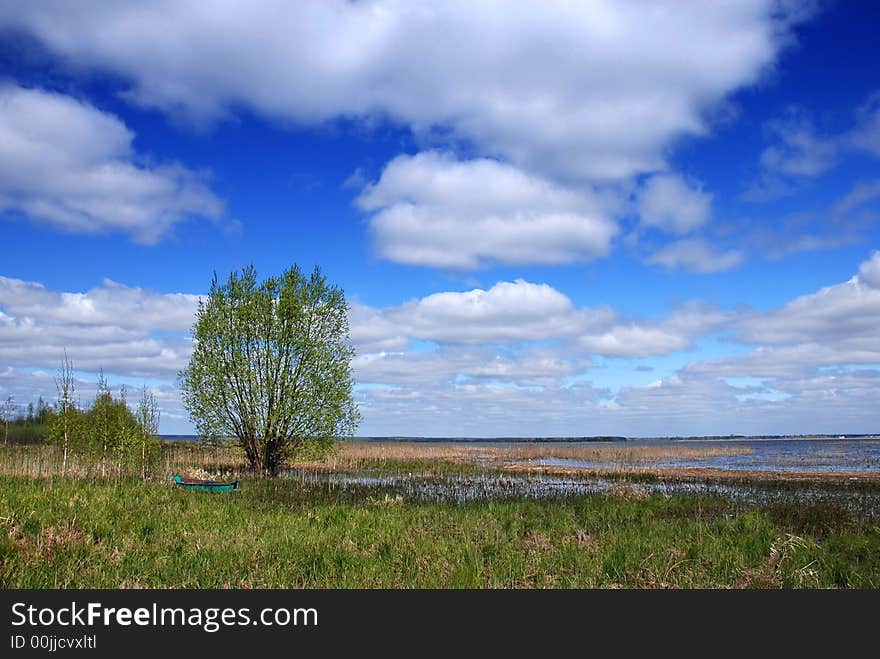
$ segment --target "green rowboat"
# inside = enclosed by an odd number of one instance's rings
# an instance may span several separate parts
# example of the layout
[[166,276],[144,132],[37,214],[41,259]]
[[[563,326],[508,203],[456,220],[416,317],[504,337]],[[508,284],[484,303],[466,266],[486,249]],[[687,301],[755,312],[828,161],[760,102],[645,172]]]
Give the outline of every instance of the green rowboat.
[[219,482],[211,480],[204,480],[185,478],[175,475],[173,479],[175,486],[187,489],[198,490],[213,492],[217,492],[232,491],[238,489],[239,481],[225,482]]

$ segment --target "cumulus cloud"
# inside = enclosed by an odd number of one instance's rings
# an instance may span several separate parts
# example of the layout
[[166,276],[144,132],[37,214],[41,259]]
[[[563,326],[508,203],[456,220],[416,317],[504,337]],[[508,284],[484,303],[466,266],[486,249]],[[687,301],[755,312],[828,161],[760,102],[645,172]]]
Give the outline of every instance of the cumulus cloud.
[[880,320],[880,291],[870,284],[878,263],[876,252],[859,269],[859,274],[846,282],[825,287],[814,293],[801,296],[777,308],[762,312],[740,312],[733,320],[736,341],[757,347],[745,354],[691,362],[679,372],[679,383],[703,384],[706,389],[714,387],[721,393],[733,378],[746,378],[758,384],[732,387],[735,401],[727,394],[728,403],[719,403],[719,408],[747,404],[750,416],[761,415],[767,427],[787,428],[783,432],[871,432],[880,419],[874,402],[880,382],[880,341],[876,328]]
[[831,372],[748,387],[734,386],[713,373],[680,372],[644,386],[626,386],[615,392],[581,383],[576,386],[538,389],[469,382],[439,386],[421,384],[365,390],[358,395],[365,419],[361,432],[369,434],[460,436],[503,436],[618,435],[637,436],[727,434],[849,433],[874,431],[880,418],[877,406],[873,404],[880,381],[880,371],[865,369],[851,372]]
[[385,318],[381,310],[356,302],[351,302],[349,312],[351,341],[362,351],[370,351],[393,350],[405,348],[410,341],[397,325]]
[[642,357],[667,354],[678,351],[692,349],[694,339],[717,329],[729,319],[730,315],[711,305],[700,303],[683,304],[662,321],[648,322],[618,321],[603,331],[583,334],[578,342],[591,353],[614,357]]
[[556,387],[566,377],[580,374],[589,369],[593,363],[585,355],[577,356],[555,348],[529,347],[520,348],[452,345],[425,352],[416,351],[382,352],[358,354],[354,360],[353,369],[358,383],[382,384],[392,387],[412,387],[443,386],[465,382],[480,383],[499,383],[523,387]]
[[446,153],[424,152],[413,156],[398,156],[385,167],[378,182],[365,187],[357,202],[362,209],[374,212],[369,222],[380,255],[395,262],[450,268],[472,268],[493,263],[532,263],[555,264],[590,259],[607,254],[617,227],[607,216],[600,200],[585,191],[566,188],[507,164],[489,159],[459,161]]
[[621,179],[663,167],[663,149],[676,137],[707,132],[706,113],[735,89],[755,82],[790,39],[791,25],[810,14],[775,0],[725,3],[684,2],[667,12],[661,4],[604,0],[576,3],[520,2],[514,7],[496,0],[433,2],[319,0],[294,3],[266,0],[242,6],[228,3],[184,3],[168,0],[138,6],[95,0],[88,2],[29,2],[0,9],[0,25],[31,33],[47,47],[80,67],[91,67],[116,74],[130,83],[124,94],[134,102],[201,120],[219,119],[242,105],[265,115],[300,122],[319,122],[338,117],[389,117],[424,132],[439,127],[477,145],[483,153],[498,154],[524,167],[567,177],[596,180]]
[[859,281],[864,284],[875,289],[880,289],[880,251],[874,251],[869,260],[861,264],[858,277]]
[[50,291],[38,283],[0,277],[0,363],[11,366],[57,368],[66,348],[77,369],[88,371],[104,370],[119,375],[173,378],[186,363],[191,351],[191,341],[183,335],[190,330],[198,300],[197,296],[185,294],[163,294],[138,288],[132,288],[107,280],[102,285],[84,293]]
[[[498,283],[487,289],[437,293],[396,306],[377,308],[359,303],[351,304],[351,338],[358,351],[356,370],[362,381],[393,385],[414,381],[451,381],[462,377],[480,381],[501,380],[524,386],[545,386],[589,369],[591,355],[620,356],[657,355],[687,349],[695,337],[715,329],[724,319],[724,314],[712,307],[695,303],[680,307],[662,321],[632,320],[605,306],[577,308],[567,296],[548,285],[518,280]],[[100,368],[116,375],[172,379],[184,367],[191,353],[190,331],[199,297],[192,294],[156,292],[108,281],[86,292],[53,291],[38,283],[0,276],[0,366],[56,368],[66,349],[79,370],[96,371]],[[420,340],[440,347],[432,350],[413,348]]]
[[13,211],[72,233],[95,233],[120,232],[128,234],[137,242],[153,244],[180,222],[197,216],[218,220],[223,215],[223,204],[210,190],[201,175],[177,164],[151,165],[139,164],[132,148],[133,133],[115,117],[68,96],[37,89],[27,89],[7,84],[0,87],[0,211]]
[[691,238],[670,243],[655,252],[646,259],[648,263],[661,265],[671,269],[679,268],[700,273],[711,273],[725,271],[737,266],[743,261],[743,253],[737,250],[719,251],[703,239]]
[[667,232],[680,235],[689,233],[705,224],[710,215],[712,195],[703,191],[700,186],[690,185],[682,177],[672,174],[664,174],[651,177],[639,194],[638,206],[641,222],[644,226],[655,227]]
[[549,285],[517,280],[513,282],[499,282],[488,290],[478,289],[462,292],[443,292],[430,295],[385,312],[385,318],[404,330],[409,336],[441,342],[498,342],[539,341],[570,335],[577,332],[590,322],[600,322],[610,311],[601,309],[592,314],[576,311],[570,299]]
[[0,305],[8,314],[43,321],[81,327],[91,327],[107,325],[128,329],[150,329],[156,331],[190,331],[200,296],[180,293],[160,294],[139,287],[129,287],[105,278],[101,286],[82,293],[52,291],[39,283],[0,276]]
[[744,317],[739,321],[738,336],[741,341],[748,343],[772,345],[781,344],[803,344],[814,343],[832,347],[851,346],[862,352],[866,347],[880,352],[880,334],[877,329],[880,318],[880,288],[876,287],[879,259],[876,253],[860,266],[859,275],[843,283],[825,287],[815,293],[800,296],[777,309]]
[[[876,253],[863,263],[857,276],[765,312],[725,311],[705,303],[685,303],[658,319],[630,319],[608,307],[579,308],[566,295],[550,286],[519,280],[461,292],[446,291],[386,309],[354,304],[351,335],[359,350],[353,366],[358,385],[357,397],[366,421],[360,432],[457,435],[652,434],[661,426],[666,434],[750,432],[857,432],[870,430],[880,419],[874,402],[880,378],[880,347],[876,331],[880,310],[873,278],[879,261]],[[136,386],[138,377],[171,380],[188,359],[190,346],[185,336],[197,298],[192,295],[159,293],[108,282],[84,293],[55,292],[37,283],[0,278],[0,392],[21,402],[54,395],[52,376],[66,347],[79,371],[104,370]],[[645,386],[598,387],[591,383],[595,356],[603,356],[603,369],[615,360],[689,350],[699,338],[733,328],[733,340],[756,347],[746,354],[693,361]],[[186,430],[185,416],[173,385],[160,385],[165,432]],[[621,368],[630,371],[635,364],[623,361]]]
[[587,358],[590,354],[614,357],[631,357],[666,354],[691,348],[694,338],[715,330],[727,320],[728,315],[712,305],[694,302],[681,305],[662,320],[629,319],[608,306],[576,308],[569,298],[549,285],[517,280],[513,282],[499,282],[487,290],[475,289],[469,291],[436,293],[398,306],[381,309],[359,308],[352,324],[352,336],[362,337],[366,347],[392,351],[401,346],[403,338],[435,342],[441,344],[482,344],[487,345],[561,342],[561,355]]

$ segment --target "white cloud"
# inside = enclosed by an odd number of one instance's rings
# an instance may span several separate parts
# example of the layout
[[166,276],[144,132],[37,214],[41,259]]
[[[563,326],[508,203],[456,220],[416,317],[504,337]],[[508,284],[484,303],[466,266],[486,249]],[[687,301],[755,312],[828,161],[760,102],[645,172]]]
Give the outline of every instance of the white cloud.
[[693,348],[693,339],[719,328],[728,320],[729,315],[710,305],[695,303],[681,305],[665,319],[658,322],[617,322],[606,330],[582,335],[578,343],[591,353],[614,357],[644,357],[654,355],[662,355]]
[[363,391],[358,395],[365,419],[360,431],[365,434],[461,436],[529,436],[622,435],[633,436],[727,434],[849,433],[874,431],[880,421],[880,410],[873,404],[880,381],[880,371],[862,370],[848,373],[832,372],[751,387],[733,387],[715,374],[684,371],[644,386],[622,387],[616,394],[584,383],[569,387],[547,387],[538,389],[470,382],[441,385],[417,384]]
[[871,259],[863,263],[857,276],[844,283],[825,287],[814,293],[798,297],[777,309],[744,317],[739,322],[739,339],[747,343],[771,345],[816,343],[829,347],[851,347],[861,351],[867,348],[880,352],[880,333],[876,330],[880,323],[880,288],[875,287],[879,260],[876,251]]
[[703,239],[695,238],[680,240],[669,244],[659,249],[646,259],[648,263],[661,265],[671,269],[681,268],[687,270],[702,273],[713,273],[728,270],[740,264],[743,260],[743,255],[740,251],[732,250],[722,252],[717,250]]
[[712,195],[703,191],[699,186],[690,185],[678,175],[666,174],[651,177],[640,192],[638,204],[642,225],[657,228],[678,235],[686,234],[702,226],[710,217]]
[[191,342],[186,336],[193,322],[198,297],[185,294],[164,294],[126,286],[107,280],[100,286],[84,293],[50,291],[38,283],[0,277],[0,365],[57,369],[66,348],[77,370],[96,371],[100,368],[118,375],[173,378],[186,363],[191,351]]
[[607,217],[602,201],[585,191],[568,189],[504,163],[488,159],[458,161],[448,154],[424,152],[413,156],[398,156],[386,166],[378,182],[366,187],[357,200],[361,208],[374,212],[369,224],[378,250],[383,257],[396,262],[450,268],[473,268],[494,263],[522,264],[527,263],[555,264],[591,259],[606,254],[617,228]]
[[592,366],[588,357],[569,354],[562,350],[550,348],[530,347],[516,349],[453,345],[426,352],[410,351],[366,353],[356,356],[352,368],[359,383],[383,384],[392,387],[410,386],[415,387],[445,386],[470,381],[484,383],[491,382],[524,387],[558,387],[563,378],[583,373]]
[[0,210],[22,212],[35,221],[45,222],[71,233],[127,232],[136,242],[154,243],[180,222],[196,216],[217,220],[223,215],[223,205],[205,184],[202,176],[177,164],[150,166],[137,163],[132,148],[133,134],[115,117],[70,97],[46,91],[7,85],[0,87]]
[[[847,401],[876,409],[870,401],[877,393],[877,374],[876,365],[880,364],[880,340],[876,331],[880,318],[880,290],[871,287],[863,281],[863,275],[872,271],[878,261],[876,255],[862,265],[859,275],[847,282],[823,288],[812,294],[801,296],[776,309],[748,314],[742,311],[734,324],[738,331],[735,337],[739,342],[759,346],[745,355],[694,362],[686,367],[685,372],[701,378],[722,377],[764,378],[766,388],[782,392],[793,397],[790,405],[803,405],[806,419],[816,414],[806,410],[806,401],[821,395],[835,404]],[[866,370],[864,365],[875,365],[874,370]],[[853,418],[865,415],[853,413]]]
[[770,127],[777,139],[777,143],[767,148],[762,152],[760,160],[762,167],[772,172],[791,176],[816,177],[835,166],[840,154],[840,147],[836,139],[819,137],[811,121],[796,114],[784,120],[771,123]]
[[847,193],[832,204],[823,207],[812,204],[809,210],[790,213],[775,217],[770,222],[765,216],[717,223],[714,228],[716,235],[731,237],[735,236],[739,245],[775,261],[792,254],[810,251],[834,249],[846,245],[870,243],[869,233],[880,218],[876,202],[880,195],[880,179],[870,179],[856,182]]
[[68,325],[93,327],[105,325],[128,329],[186,332],[190,330],[199,299],[197,295],[177,293],[161,294],[141,288],[129,287],[105,278],[101,286],[82,293],[52,291],[39,283],[0,276],[0,305],[8,314],[43,321]]
[[874,92],[863,105],[857,108],[852,126],[845,130],[837,132],[817,130],[806,111],[792,107],[784,118],[768,123],[767,128],[774,142],[764,149],[760,157],[761,177],[742,195],[745,200],[759,202],[796,193],[806,180],[817,178],[837,166],[846,156],[861,152],[880,158],[880,92]]
[[880,197],[880,179],[865,181],[858,181],[849,192],[834,205],[831,212],[834,223],[837,227],[853,225],[857,228],[864,228],[858,225],[873,224],[876,220],[876,216],[868,217],[867,221],[859,221],[859,217],[867,215],[865,207]]
[[89,2],[27,2],[0,9],[0,25],[26,30],[74,65],[110,71],[130,82],[127,99],[198,119],[216,119],[243,105],[264,115],[308,123],[343,117],[390,117],[427,133],[438,126],[477,145],[483,154],[499,155],[530,169],[572,178],[598,180],[621,179],[663,167],[663,150],[675,137],[707,133],[706,113],[733,91],[756,81],[790,39],[791,24],[809,16],[791,3],[763,0],[726,3],[678,2],[674,11],[659,3],[594,0],[578,3],[519,2],[515,6],[495,0],[437,2],[315,0],[310,2],[186,3],[168,0],[136,5],[97,1]]
[[394,350],[406,347],[409,341],[398,326],[386,319],[380,310],[357,302],[351,302],[349,314],[350,324],[350,338],[360,351],[369,351]]
[[880,289],[880,251],[875,250],[872,254],[869,260],[861,264],[859,271],[858,278],[860,282],[868,286],[876,289]]
[[[765,312],[727,312],[704,303],[685,303],[660,319],[632,320],[607,307],[578,308],[566,295],[546,285],[522,281],[502,282],[485,289],[439,293],[395,307],[377,308],[355,304],[351,331],[359,350],[353,366],[358,383],[357,396],[365,417],[362,433],[473,435],[502,434],[512,435],[649,434],[690,434],[748,432],[862,432],[872,430],[880,420],[875,400],[880,378],[880,340],[875,330],[880,319],[879,290],[871,284],[880,257],[873,253],[851,280],[825,288]],[[66,346],[77,369],[91,371],[103,366],[117,385],[121,380],[137,386],[137,378],[171,379],[189,356],[189,341],[184,337],[196,296],[158,293],[107,282],[85,293],[54,292],[37,283],[0,278],[0,394],[14,395],[19,403],[55,394],[51,377]],[[594,386],[591,355],[628,358],[688,350],[699,337],[734,328],[737,341],[758,346],[747,354],[693,362],[646,385],[607,389]],[[186,420],[175,389],[165,385],[161,390],[165,431],[185,429]],[[750,378],[745,386],[729,382],[729,378]],[[613,359],[598,364],[609,369]],[[50,373],[28,371],[37,366]],[[621,364],[628,373],[634,364]]]
[[538,341],[572,335],[589,323],[607,318],[609,311],[600,309],[591,315],[575,310],[569,298],[550,286],[518,280],[514,282],[500,282],[487,290],[479,289],[463,292],[445,292],[433,294],[386,311],[384,316],[411,337],[442,342],[499,342]]
[[576,308],[568,297],[548,285],[518,280],[514,282],[499,282],[487,290],[436,293],[400,306],[380,310],[359,306],[352,318],[352,338],[362,350],[400,351],[407,341],[413,339],[445,344],[481,344],[485,345],[557,342],[559,350],[553,354],[571,358],[587,358],[589,354],[613,357],[631,357],[666,354],[691,348],[694,339],[721,326],[729,316],[713,306],[700,303],[682,304],[662,320],[630,320],[607,306]]
[[851,148],[867,152],[876,157],[880,157],[880,91],[875,91],[857,111],[857,126],[846,136],[846,141]]

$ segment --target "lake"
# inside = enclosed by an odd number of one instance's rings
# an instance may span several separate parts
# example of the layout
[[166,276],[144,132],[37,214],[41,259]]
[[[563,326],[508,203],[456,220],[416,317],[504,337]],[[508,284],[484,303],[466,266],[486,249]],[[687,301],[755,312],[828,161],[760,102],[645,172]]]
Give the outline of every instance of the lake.
[[[691,456],[679,458],[651,460],[647,465],[660,468],[678,468],[697,467],[741,471],[821,472],[843,472],[880,473],[880,439],[751,439],[747,440],[636,440],[631,444],[652,445],[666,445],[673,444],[696,448],[724,445],[733,448],[742,448],[750,451],[735,455]],[[563,458],[549,457],[532,461],[532,464],[548,466],[596,468],[613,467],[616,463],[607,461],[569,460]]]

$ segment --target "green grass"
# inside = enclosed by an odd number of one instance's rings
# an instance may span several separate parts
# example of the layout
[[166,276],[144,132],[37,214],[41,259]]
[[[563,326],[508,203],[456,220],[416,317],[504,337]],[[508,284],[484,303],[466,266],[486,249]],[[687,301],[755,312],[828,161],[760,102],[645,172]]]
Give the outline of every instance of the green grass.
[[880,587],[880,526],[877,521],[844,510],[783,505],[746,508],[722,497],[688,496],[633,498],[601,494],[535,501],[514,499],[460,505],[404,501],[380,490],[355,489],[340,490],[302,484],[295,480],[247,480],[238,494],[214,494],[176,490],[166,485],[133,480],[114,483],[54,478],[0,477],[0,588],[130,587],[195,588],[222,587],[412,588],[559,587]]

